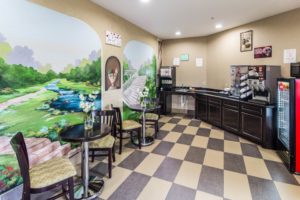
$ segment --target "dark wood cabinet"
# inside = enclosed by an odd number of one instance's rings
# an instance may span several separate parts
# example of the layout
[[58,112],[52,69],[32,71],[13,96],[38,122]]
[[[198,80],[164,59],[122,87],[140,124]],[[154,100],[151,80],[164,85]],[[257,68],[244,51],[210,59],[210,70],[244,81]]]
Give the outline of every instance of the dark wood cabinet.
[[208,111],[207,106],[207,97],[203,95],[197,95],[196,104],[196,118],[202,120],[206,121],[207,119],[207,113],[208,115],[207,109]]
[[[217,126],[227,131],[238,135],[261,145],[266,148],[274,148],[275,146],[276,135],[275,128],[275,106],[269,105],[263,105],[251,103],[239,100],[206,93],[194,93],[194,97],[196,98],[195,105],[195,118],[209,123],[215,126]],[[166,92],[166,95],[161,95],[163,104],[162,109],[162,113],[167,114],[171,112],[171,107],[172,101],[170,92]],[[187,94],[191,96],[191,93]]]
[[263,128],[264,130],[263,123],[263,117],[261,116],[248,113],[244,112],[241,112],[241,134],[254,140],[258,142],[261,142],[263,138]]
[[226,130],[235,133],[239,133],[240,129],[240,115],[239,110],[233,108],[225,107],[224,105],[222,115],[222,127]]
[[221,101],[220,99],[212,98],[208,98],[208,117],[207,121],[212,124],[217,126],[221,126],[222,112],[221,105]]

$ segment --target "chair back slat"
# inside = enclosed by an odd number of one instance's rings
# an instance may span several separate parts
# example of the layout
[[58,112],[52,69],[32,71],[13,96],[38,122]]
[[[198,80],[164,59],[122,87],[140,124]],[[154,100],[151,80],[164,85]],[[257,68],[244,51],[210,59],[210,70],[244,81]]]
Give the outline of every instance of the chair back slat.
[[111,106],[114,111],[115,111],[116,119],[116,124],[118,125],[120,130],[122,130],[122,119],[121,112],[119,107],[114,107],[112,104]]
[[102,110],[104,111],[100,111],[96,113],[96,116],[98,119],[101,127],[101,124],[105,124],[109,126],[109,128],[110,126],[112,131],[112,135],[115,135],[116,123],[115,117],[116,115],[114,110]]
[[20,132],[17,133],[17,134],[13,136],[10,142],[11,145],[16,155],[19,165],[21,173],[23,180],[23,197],[29,195],[27,194],[30,190],[30,185],[29,166],[29,162],[27,150],[24,138],[22,133]]

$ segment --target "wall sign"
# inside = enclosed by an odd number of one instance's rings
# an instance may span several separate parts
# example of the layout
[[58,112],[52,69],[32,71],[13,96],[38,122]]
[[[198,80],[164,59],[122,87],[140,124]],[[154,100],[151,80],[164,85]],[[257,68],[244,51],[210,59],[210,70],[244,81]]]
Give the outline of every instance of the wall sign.
[[183,61],[188,61],[189,59],[189,54],[181,54],[180,56],[180,60]]
[[282,61],[286,64],[295,63],[296,61],[296,49],[284,49],[284,61]]
[[106,44],[107,44],[120,47],[122,46],[122,39],[120,34],[109,31],[106,31]]
[[180,64],[180,58],[176,57],[174,58],[173,59],[173,65],[175,66],[179,66]]
[[202,67],[203,65],[203,58],[196,58],[196,67]]
[[264,47],[258,47],[254,49],[254,58],[263,58],[272,57],[272,46],[266,46]]

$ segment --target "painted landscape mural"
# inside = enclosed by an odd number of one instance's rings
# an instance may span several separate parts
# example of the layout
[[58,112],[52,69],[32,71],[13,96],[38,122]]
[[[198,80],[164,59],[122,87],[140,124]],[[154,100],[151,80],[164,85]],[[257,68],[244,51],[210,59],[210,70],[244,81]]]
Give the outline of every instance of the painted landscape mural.
[[20,130],[24,134],[29,154],[30,165],[32,166],[56,156],[69,155],[72,149],[70,144],[60,141],[58,136],[61,129],[67,126],[83,122],[83,115],[81,111],[79,94],[83,95],[88,100],[92,94],[97,109],[101,109],[101,77],[101,42],[96,32],[89,26],[81,21],[23,0],[11,0],[9,1],[0,1],[1,12],[0,17],[0,194],[22,183],[16,158],[9,144],[10,137]]
[[149,97],[152,98],[156,97],[156,57],[153,48],[146,44],[138,41],[133,40],[127,43],[124,50],[123,73],[123,99],[124,103],[123,110],[123,119],[138,119],[140,113],[135,112],[129,109],[128,105],[139,104],[139,92],[142,91],[146,86],[149,90]]

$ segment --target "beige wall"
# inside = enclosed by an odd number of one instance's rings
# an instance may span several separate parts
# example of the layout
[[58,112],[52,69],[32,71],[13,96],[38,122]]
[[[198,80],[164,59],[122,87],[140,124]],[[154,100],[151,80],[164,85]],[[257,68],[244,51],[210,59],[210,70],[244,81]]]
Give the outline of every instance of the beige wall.
[[[106,73],[104,68],[106,59],[111,56],[117,56],[121,63],[123,62],[123,51],[128,41],[133,40],[137,40],[141,42],[145,43],[152,47],[156,56],[158,51],[158,39],[154,36],[123,19],[119,17],[99,6],[87,0],[30,0],[33,2],[73,17],[79,19],[88,24],[97,32],[99,36],[101,41],[102,51],[102,74]],[[122,90],[104,91],[104,78],[102,78],[102,97],[104,102],[103,106],[105,106],[112,103],[118,105],[122,105]],[[122,38],[122,47],[117,47],[105,44],[105,31],[107,30],[121,34]]]
[[[189,54],[189,61],[181,61],[179,66],[176,70],[177,75],[176,78],[177,78],[176,82],[177,86],[181,86],[182,84],[186,86],[206,86],[207,68],[207,38],[197,38],[180,39],[168,40],[164,40],[162,44],[162,66],[173,66],[173,57],[180,57],[181,54],[185,53]],[[204,59],[204,63],[203,67],[195,67],[195,59],[199,57]]]
[[[248,65],[260,64],[281,65],[282,75],[288,78],[289,74],[289,64],[283,64],[283,49],[296,48],[298,61],[300,60],[300,28],[299,24],[300,20],[300,8],[292,11],[268,18],[206,37],[164,41],[163,50],[163,65],[172,65],[172,58],[180,55],[180,53],[189,53],[191,55],[191,61],[187,63],[183,63],[178,69],[179,73],[177,77],[180,84],[182,83],[194,86],[202,86],[201,83],[206,82],[208,87],[221,89],[229,85],[229,66],[235,64],[250,64]],[[273,57],[271,58],[254,59],[253,51],[249,52],[240,52],[240,33],[249,30],[253,30],[253,45],[256,47],[271,45],[273,46]],[[197,71],[193,56],[197,55],[203,53],[205,61],[203,72]]]

